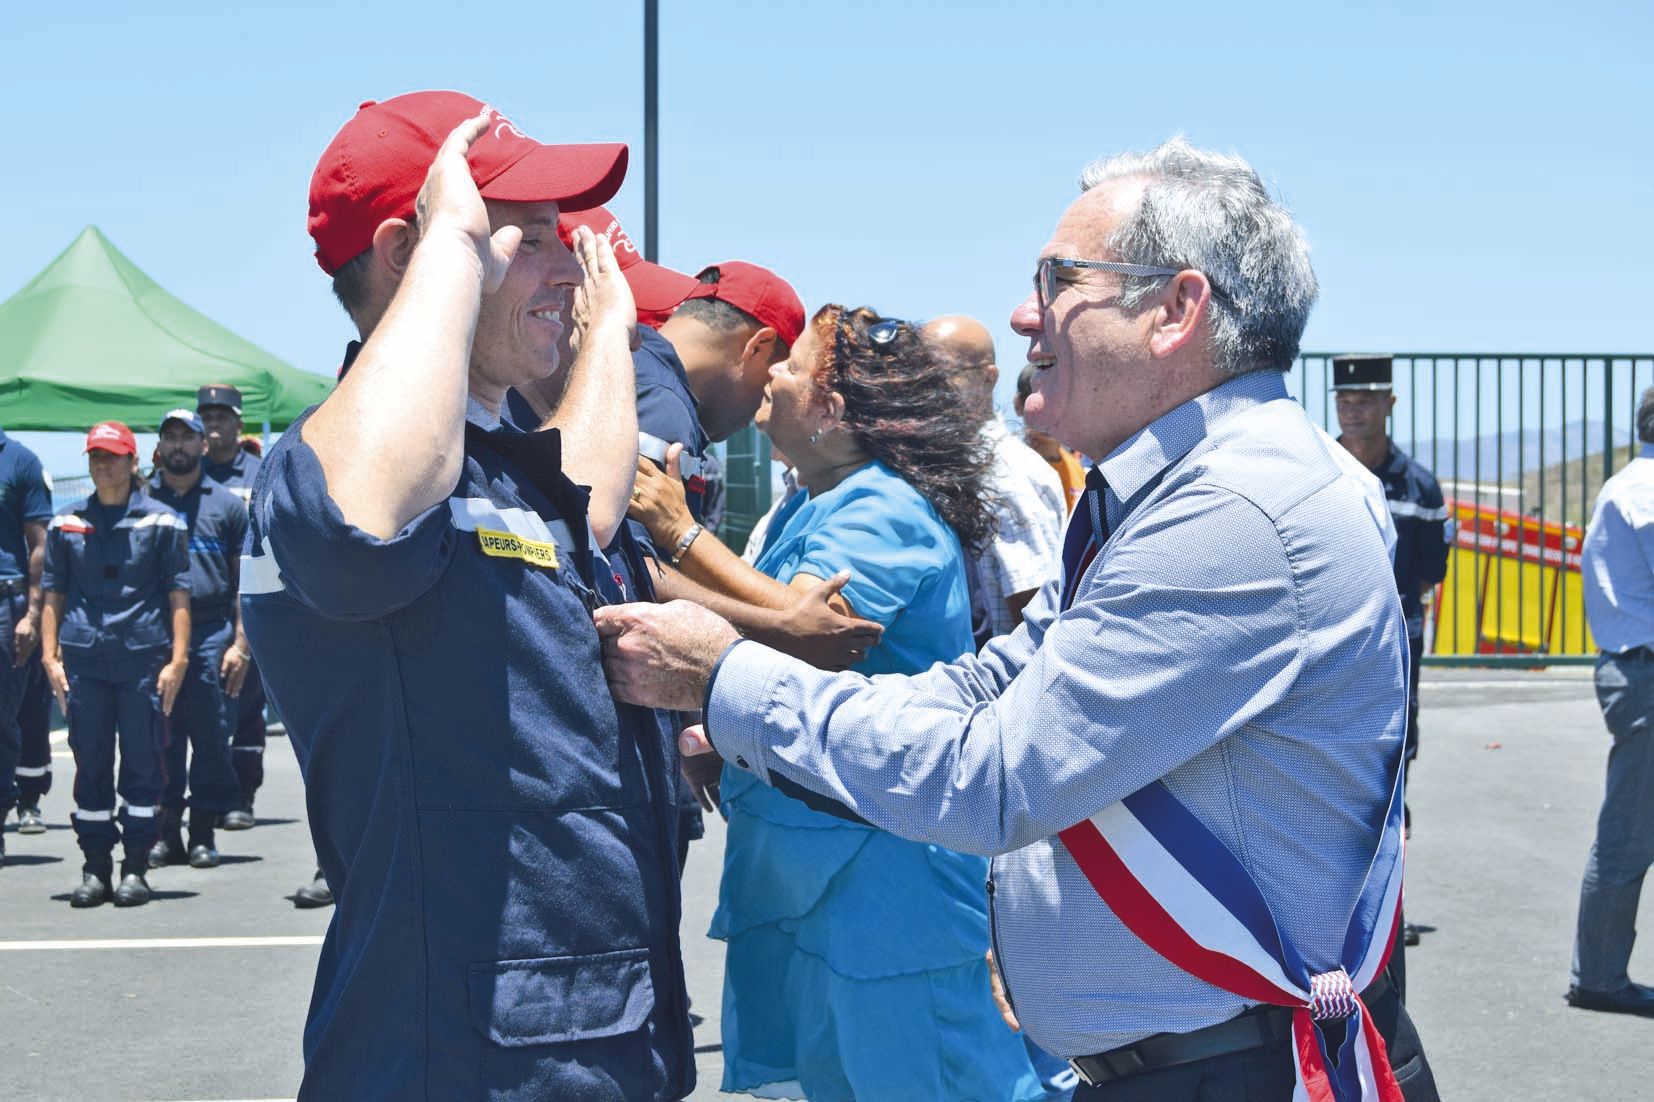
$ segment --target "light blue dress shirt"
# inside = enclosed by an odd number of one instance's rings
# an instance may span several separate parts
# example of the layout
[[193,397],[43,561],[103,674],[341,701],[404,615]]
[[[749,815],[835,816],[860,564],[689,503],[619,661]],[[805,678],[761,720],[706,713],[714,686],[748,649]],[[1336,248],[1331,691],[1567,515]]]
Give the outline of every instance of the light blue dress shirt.
[[1605,482],[1598,497],[1583,542],[1581,566],[1585,612],[1595,641],[1602,649],[1616,654],[1635,647],[1654,645],[1654,445],[1644,444],[1639,456]]
[[1040,1046],[1065,1057],[1110,1050],[1155,1032],[1188,1032],[1233,1017],[1247,1001],[1190,976],[1145,946],[1104,905],[1054,835],[1158,778],[1234,852],[1260,886],[1283,931],[1315,972],[1336,966],[1349,917],[1373,857],[1401,754],[1406,700],[1406,633],[1386,548],[1361,491],[1273,372],[1233,378],[1159,418],[1102,460],[1110,538],[1082,577],[1072,608],[1058,615],[1056,581],[1035,598],[1020,629],[980,653],[911,677],[824,673],[753,642],[740,642],[725,653],[708,693],[707,728],[723,756],[765,778],[775,772],[832,797],[894,833],[992,857],[996,954],[1023,1025]]

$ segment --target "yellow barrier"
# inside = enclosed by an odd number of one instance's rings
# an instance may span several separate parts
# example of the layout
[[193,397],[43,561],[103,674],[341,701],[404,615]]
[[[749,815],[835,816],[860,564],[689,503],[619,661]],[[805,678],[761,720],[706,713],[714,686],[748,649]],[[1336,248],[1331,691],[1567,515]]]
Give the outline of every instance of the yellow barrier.
[[1577,526],[1546,522],[1512,512],[1451,499],[1447,503],[1455,529],[1446,580],[1437,589],[1426,631],[1433,629],[1433,639],[1427,639],[1427,653],[1442,655],[1512,654],[1589,655],[1597,653],[1584,616],[1579,552],[1584,532]]

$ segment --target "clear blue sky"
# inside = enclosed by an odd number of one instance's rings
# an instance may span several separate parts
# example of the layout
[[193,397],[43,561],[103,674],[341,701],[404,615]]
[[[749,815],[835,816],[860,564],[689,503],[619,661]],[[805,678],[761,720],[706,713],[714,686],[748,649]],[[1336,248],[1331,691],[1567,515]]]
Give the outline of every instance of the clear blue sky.
[[[1150,146],[1173,134],[1245,155],[1280,190],[1307,230],[1324,292],[1306,333],[1306,349],[1646,353],[1654,279],[1653,4],[1632,2],[1391,4],[1347,11],[1326,3],[900,2],[661,0],[661,260],[688,271],[730,257],[762,261],[789,276],[810,308],[834,299],[914,318],[965,311],[990,323],[1012,376],[1024,346],[1004,324],[1084,162],[1106,152]],[[94,3],[8,5],[0,48],[7,171],[0,172],[0,298],[11,294],[91,223],[180,298],[298,367],[331,372],[349,331],[304,236],[307,182],[318,154],[359,101],[426,87],[457,87],[494,102],[527,133],[546,141],[625,140],[633,144],[633,175],[612,207],[642,241],[641,0],[600,3],[356,3],[164,3],[141,8]]]

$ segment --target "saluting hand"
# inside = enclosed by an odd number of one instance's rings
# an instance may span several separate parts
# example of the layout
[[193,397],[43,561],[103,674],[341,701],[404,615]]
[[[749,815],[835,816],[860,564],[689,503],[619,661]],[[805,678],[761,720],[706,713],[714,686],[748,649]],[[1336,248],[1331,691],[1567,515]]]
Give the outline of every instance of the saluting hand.
[[572,249],[584,272],[583,281],[575,292],[572,309],[573,330],[571,345],[578,351],[590,332],[608,326],[624,328],[629,348],[635,350],[639,345],[635,302],[629,285],[623,275],[608,238],[594,233],[589,227],[579,226],[572,233]]
[[421,242],[458,239],[474,251],[483,270],[483,293],[491,293],[499,288],[522,238],[522,229],[510,225],[493,232],[486,207],[465,158],[470,145],[487,130],[493,119],[492,109],[485,109],[476,116],[457,126],[444,141],[432,163],[415,202]]

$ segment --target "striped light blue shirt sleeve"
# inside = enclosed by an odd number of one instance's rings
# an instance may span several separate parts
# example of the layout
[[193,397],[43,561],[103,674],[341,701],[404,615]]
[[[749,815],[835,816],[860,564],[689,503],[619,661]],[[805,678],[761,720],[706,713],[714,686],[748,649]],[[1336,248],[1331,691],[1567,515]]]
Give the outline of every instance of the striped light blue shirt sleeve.
[[[1106,573],[1059,620],[1050,618],[1051,594],[1042,595],[1038,625],[1029,625],[980,660],[969,659],[910,678],[827,674],[756,644],[742,643],[725,656],[711,694],[708,729],[725,757],[741,757],[766,780],[771,772],[828,792],[868,820],[897,834],[976,854],[1004,853],[1060,831],[1172,771],[1276,702],[1299,670],[1301,652],[1291,573],[1272,524],[1254,505],[1230,491],[1213,488],[1169,499],[1136,523],[1137,536],[1111,556]],[[1227,554],[1190,554],[1189,526],[1227,534]],[[798,707],[751,708],[751,701],[796,702]]]

